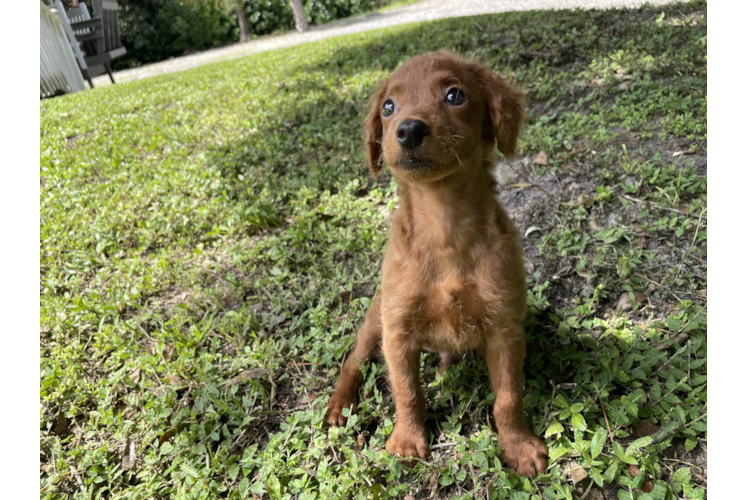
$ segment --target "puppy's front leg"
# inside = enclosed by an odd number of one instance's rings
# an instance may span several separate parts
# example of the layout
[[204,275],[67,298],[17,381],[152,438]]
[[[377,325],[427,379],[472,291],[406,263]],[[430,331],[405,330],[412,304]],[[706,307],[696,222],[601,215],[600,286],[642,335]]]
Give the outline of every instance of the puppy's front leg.
[[509,467],[518,473],[532,478],[537,474],[545,471],[548,452],[546,445],[531,431],[527,424],[523,408],[523,363],[526,351],[524,332],[520,324],[515,324],[501,328],[486,342],[485,357],[495,394],[494,416],[499,435],[499,440],[503,450],[502,461]]
[[[383,334],[383,351],[389,374],[393,394],[396,406],[396,420],[394,430],[386,445],[386,449],[391,453],[405,457],[415,457],[425,459],[431,454],[425,427],[425,401],[420,386],[419,376],[420,372],[420,359],[421,347],[412,342],[408,342],[402,332],[385,327]],[[414,465],[416,461],[409,461],[409,465]]]

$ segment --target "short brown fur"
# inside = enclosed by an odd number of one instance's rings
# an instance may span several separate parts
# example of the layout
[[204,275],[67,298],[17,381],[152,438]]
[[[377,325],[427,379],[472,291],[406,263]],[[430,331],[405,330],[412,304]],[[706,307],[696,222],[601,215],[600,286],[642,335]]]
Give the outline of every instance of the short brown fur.
[[[441,354],[443,371],[450,365],[452,357],[472,350],[483,354],[488,366],[496,398],[494,413],[505,464],[521,474],[532,477],[546,469],[547,447],[529,430],[523,410],[523,361],[525,357],[525,337],[522,325],[526,310],[526,292],[520,236],[496,198],[496,183],[491,173],[496,145],[505,156],[513,155],[523,118],[523,94],[483,66],[445,51],[415,57],[401,66],[372,97],[365,127],[369,168],[376,174],[386,160],[399,185],[400,207],[394,215],[390,239],[383,262],[382,284],[370,307],[355,346],[344,365],[335,392],[328,405],[327,421],[334,425],[344,425],[343,408],[356,409],[358,388],[362,379],[359,363],[372,357],[381,344],[396,405],[396,424],[385,448],[402,457],[428,458],[430,451],[425,428],[425,403],[419,380],[419,356],[423,349]],[[394,129],[405,120],[422,120],[431,130],[419,146],[411,151],[399,145]],[[450,88],[460,88],[468,100],[455,107],[444,100]],[[397,106],[393,115],[384,117],[381,106],[389,99]]]

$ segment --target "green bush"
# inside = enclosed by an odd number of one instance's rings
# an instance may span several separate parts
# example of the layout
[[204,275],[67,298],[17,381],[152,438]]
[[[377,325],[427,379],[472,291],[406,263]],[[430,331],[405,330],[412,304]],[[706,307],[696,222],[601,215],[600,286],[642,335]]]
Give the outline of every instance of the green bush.
[[[243,0],[244,4],[249,31],[254,35],[261,35],[294,29],[294,21],[292,9],[288,0]],[[236,27],[236,33],[235,40],[239,40],[239,30],[237,17],[235,12],[232,7],[232,19]],[[233,4],[235,0],[227,0]]]
[[306,16],[310,24],[322,24],[333,20],[350,16],[369,11],[391,2],[386,0],[308,0],[304,3]]
[[[123,69],[159,61],[197,51],[239,41],[239,30],[235,0],[119,0],[120,10],[119,14],[121,39],[128,51],[126,56],[112,63],[115,69]],[[256,36],[286,31],[294,28],[293,14],[288,0],[243,0],[248,26],[251,33]],[[306,0],[305,10],[309,24],[318,24],[372,10],[392,0]]]
[[121,39],[128,51],[127,55],[113,63],[115,69],[133,67],[182,55],[186,53],[222,45],[234,40],[239,35],[234,35],[234,27],[237,23],[235,13],[232,15],[223,2],[215,0],[119,0],[120,10],[119,14]]

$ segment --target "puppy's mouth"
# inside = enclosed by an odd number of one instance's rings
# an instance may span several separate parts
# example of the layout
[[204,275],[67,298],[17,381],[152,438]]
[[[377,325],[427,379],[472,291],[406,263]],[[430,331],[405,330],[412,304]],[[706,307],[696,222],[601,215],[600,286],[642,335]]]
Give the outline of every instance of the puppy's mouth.
[[425,162],[423,158],[415,157],[410,157],[412,158],[407,158],[401,161],[400,163],[406,165],[416,166],[421,165]]
[[425,158],[418,156],[413,155],[409,155],[401,158],[397,161],[398,166],[405,170],[419,170],[427,167],[432,163]]

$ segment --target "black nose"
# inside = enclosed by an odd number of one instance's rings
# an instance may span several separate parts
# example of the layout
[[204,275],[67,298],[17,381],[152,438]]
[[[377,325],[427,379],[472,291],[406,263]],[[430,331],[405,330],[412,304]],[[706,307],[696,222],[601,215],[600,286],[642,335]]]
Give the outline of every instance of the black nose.
[[423,143],[424,138],[430,133],[430,129],[427,124],[419,120],[404,120],[397,126],[396,133],[396,137],[401,146],[407,149],[412,150],[416,148]]

